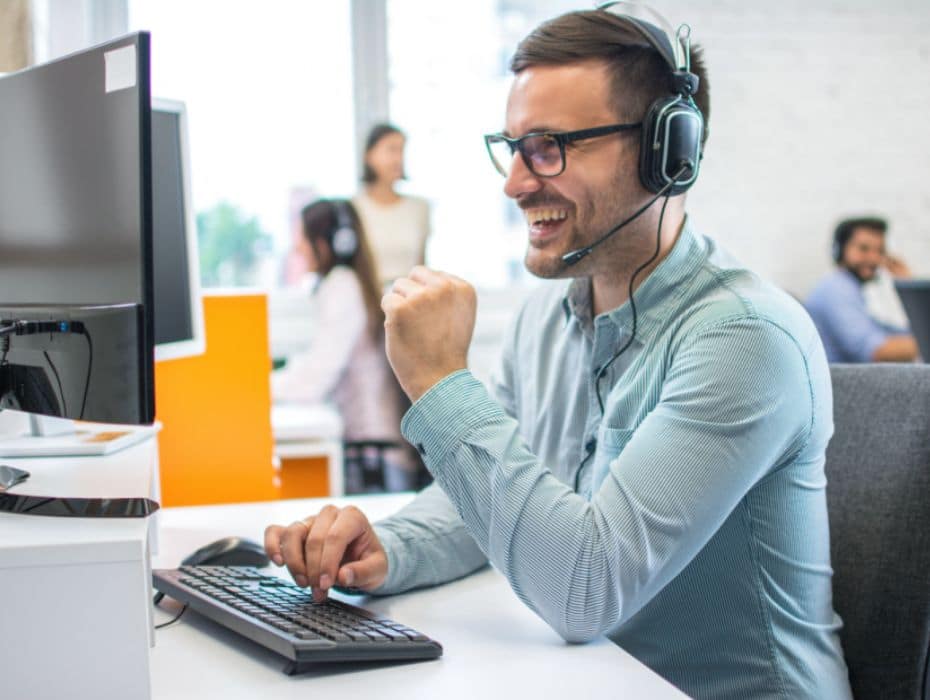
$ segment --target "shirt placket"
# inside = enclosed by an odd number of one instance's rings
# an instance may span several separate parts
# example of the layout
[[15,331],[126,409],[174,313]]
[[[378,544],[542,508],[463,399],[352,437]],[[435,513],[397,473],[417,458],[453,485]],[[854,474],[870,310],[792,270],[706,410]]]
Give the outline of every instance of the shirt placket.
[[[581,458],[574,477],[575,490],[589,501],[592,496],[591,471],[590,467],[598,447],[597,440],[598,431],[603,418],[598,400],[597,391],[598,376],[603,366],[608,363],[616,350],[620,336],[620,330],[608,317],[604,316],[595,319],[593,349],[591,355],[591,360],[586,372],[587,396],[587,417],[584,428]],[[600,381],[601,397],[604,401],[609,390],[609,372]]]

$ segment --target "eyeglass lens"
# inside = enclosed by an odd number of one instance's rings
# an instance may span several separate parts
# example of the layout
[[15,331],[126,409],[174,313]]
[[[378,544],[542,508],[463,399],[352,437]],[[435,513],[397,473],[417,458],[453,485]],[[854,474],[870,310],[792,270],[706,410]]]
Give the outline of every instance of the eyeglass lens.
[[[533,173],[540,176],[551,176],[559,174],[563,170],[562,151],[556,138],[548,135],[532,135],[519,141],[519,148],[526,164]],[[490,145],[492,156],[499,171],[506,176],[511,171],[516,147],[509,142],[502,140],[493,140]]]

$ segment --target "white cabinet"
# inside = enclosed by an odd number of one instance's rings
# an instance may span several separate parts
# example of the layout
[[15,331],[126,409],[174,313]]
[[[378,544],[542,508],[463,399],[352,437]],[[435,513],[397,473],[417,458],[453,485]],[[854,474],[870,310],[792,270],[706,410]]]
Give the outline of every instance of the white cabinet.
[[[2,697],[39,699],[52,698],[150,698],[150,650],[153,640],[149,552],[155,535],[155,516],[144,519],[63,518],[0,513],[0,665]],[[106,457],[18,459],[1,460],[32,472],[29,480],[13,489],[14,494],[83,497],[153,496],[156,492],[157,441],[151,439]]]

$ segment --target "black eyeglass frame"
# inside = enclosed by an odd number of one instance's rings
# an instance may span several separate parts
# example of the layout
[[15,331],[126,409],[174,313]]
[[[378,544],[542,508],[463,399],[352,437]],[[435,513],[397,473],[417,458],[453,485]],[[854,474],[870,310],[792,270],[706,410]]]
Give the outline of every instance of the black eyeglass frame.
[[[510,138],[501,133],[484,135],[485,144],[490,158],[495,168],[502,176],[507,177],[509,173],[503,169],[496,159],[492,150],[492,143],[508,143],[512,157],[515,152],[519,151],[524,163],[531,172],[538,177],[555,177],[564,172],[566,165],[565,146],[571,143],[635,129],[642,127],[642,122],[608,125],[569,132],[532,132],[517,138]],[[523,147],[523,142],[527,139],[537,137],[547,137],[555,140],[559,147],[561,162],[561,166],[558,172],[550,174],[541,174],[536,171]]]

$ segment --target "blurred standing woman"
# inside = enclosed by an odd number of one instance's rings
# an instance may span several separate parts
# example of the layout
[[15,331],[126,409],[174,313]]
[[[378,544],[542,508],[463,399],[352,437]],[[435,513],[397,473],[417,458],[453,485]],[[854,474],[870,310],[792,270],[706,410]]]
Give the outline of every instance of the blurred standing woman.
[[371,129],[366,142],[363,166],[363,190],[353,200],[365,226],[380,274],[380,284],[385,286],[408,273],[413,266],[424,263],[427,238],[430,233],[430,215],[428,202],[424,198],[397,193],[395,184],[404,177],[404,152],[406,137],[397,127],[389,124],[378,124]]
[[[405,405],[405,398],[388,363],[384,348],[384,315],[379,304],[382,294],[364,230],[354,207],[348,200],[320,200],[302,209],[302,235],[297,245],[297,252],[306,260],[308,271],[317,273],[319,281],[313,293],[313,317],[314,339],[309,351],[290,358],[284,368],[272,374],[272,394],[275,402],[317,403],[331,400],[342,417],[345,441],[394,441],[404,447],[386,450],[384,479],[388,490],[401,490],[412,486],[415,465],[400,434],[400,422]],[[346,476],[347,491],[357,491],[359,475],[348,472]]]

